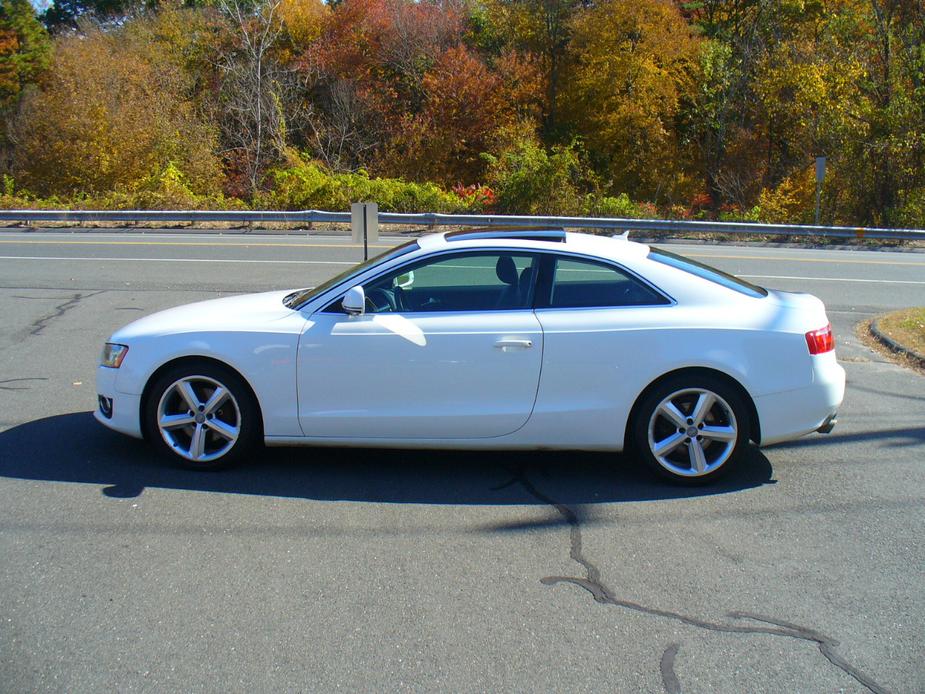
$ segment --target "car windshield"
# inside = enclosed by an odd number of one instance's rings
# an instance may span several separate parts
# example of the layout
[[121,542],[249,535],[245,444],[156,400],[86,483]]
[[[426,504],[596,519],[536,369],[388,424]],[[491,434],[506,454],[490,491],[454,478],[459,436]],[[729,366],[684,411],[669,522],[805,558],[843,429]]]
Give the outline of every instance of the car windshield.
[[283,302],[286,308],[297,309],[313,298],[320,295],[329,289],[347,280],[351,277],[356,276],[374,266],[417,250],[419,246],[417,241],[411,241],[396,247],[392,248],[341,273],[318,286],[294,292],[284,297]]
[[705,264],[680,255],[675,254],[652,246],[648,255],[650,259],[676,268],[754,298],[761,298],[768,295],[768,291],[762,287],[750,283],[737,277]]

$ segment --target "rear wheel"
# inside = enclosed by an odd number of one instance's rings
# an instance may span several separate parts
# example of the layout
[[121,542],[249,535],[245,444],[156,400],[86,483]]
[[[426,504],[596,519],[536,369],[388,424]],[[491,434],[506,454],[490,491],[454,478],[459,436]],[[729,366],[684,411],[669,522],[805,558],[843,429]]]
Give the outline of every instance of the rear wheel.
[[186,467],[197,469],[216,469],[236,462],[255,445],[260,428],[259,411],[255,399],[242,379],[232,371],[217,364],[204,362],[178,365],[162,374],[150,389],[145,409],[145,424],[148,437],[156,446]]
[[634,445],[646,464],[658,474],[677,483],[690,485],[707,483],[727,472],[737,462],[749,440],[749,425],[745,405],[737,391],[720,379],[705,375],[681,375],[667,380],[647,394],[637,410],[633,427]]

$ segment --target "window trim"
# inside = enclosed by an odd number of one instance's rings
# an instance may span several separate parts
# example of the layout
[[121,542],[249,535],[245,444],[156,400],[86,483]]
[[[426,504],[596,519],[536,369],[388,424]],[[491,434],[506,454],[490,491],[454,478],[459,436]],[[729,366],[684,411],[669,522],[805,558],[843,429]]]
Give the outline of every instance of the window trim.
[[761,299],[769,296],[769,291],[764,287],[752,283],[737,276],[719,269],[710,265],[652,245],[646,258],[652,261],[708,282],[714,285],[754,299]]

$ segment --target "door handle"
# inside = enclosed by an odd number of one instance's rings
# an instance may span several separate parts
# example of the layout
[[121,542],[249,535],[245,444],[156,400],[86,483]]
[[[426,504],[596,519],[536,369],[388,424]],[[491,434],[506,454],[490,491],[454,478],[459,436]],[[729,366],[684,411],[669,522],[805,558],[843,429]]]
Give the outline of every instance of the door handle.
[[502,339],[495,342],[495,347],[500,349],[511,348],[531,348],[533,345],[533,341],[528,339]]

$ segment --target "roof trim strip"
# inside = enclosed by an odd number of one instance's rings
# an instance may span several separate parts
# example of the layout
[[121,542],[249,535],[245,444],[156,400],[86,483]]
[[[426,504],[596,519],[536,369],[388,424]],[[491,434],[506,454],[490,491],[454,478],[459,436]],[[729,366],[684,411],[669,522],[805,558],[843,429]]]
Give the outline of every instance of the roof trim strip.
[[447,242],[456,241],[486,239],[543,241],[564,243],[566,239],[566,232],[562,229],[513,228],[503,229],[481,228],[483,229],[472,229],[448,232],[443,236]]

